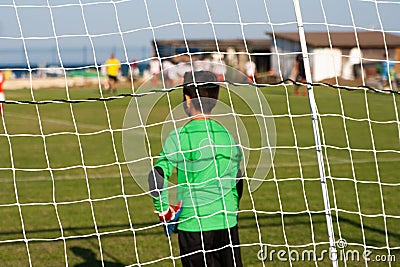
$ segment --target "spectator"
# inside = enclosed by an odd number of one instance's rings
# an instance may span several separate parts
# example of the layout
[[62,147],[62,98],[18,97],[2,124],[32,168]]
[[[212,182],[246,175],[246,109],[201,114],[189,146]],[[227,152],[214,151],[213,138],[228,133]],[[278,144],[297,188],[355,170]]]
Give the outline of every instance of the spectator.
[[250,60],[245,63],[245,68],[246,74],[248,78],[249,82],[254,82],[254,80],[256,73],[256,65],[253,60],[250,59]]
[[182,61],[177,64],[177,73],[179,81],[179,83],[183,83],[183,78],[185,73],[188,72],[192,71],[192,69],[190,63],[185,61]]
[[177,68],[174,63],[169,60],[165,60],[162,62],[163,70],[163,76],[165,81],[165,85],[170,86],[174,86],[175,84],[179,79],[177,71]]
[[132,59],[130,65],[130,69],[129,69],[130,71],[128,75],[129,75],[128,79],[129,79],[133,82],[138,77],[140,72],[139,71],[138,65],[135,59]]
[[355,47],[350,50],[349,57],[349,62],[351,63],[352,67],[353,77],[354,79],[358,79],[361,75],[361,66],[362,58],[363,56],[361,51],[359,48]]
[[[5,81],[5,76],[2,70],[0,68],[0,101],[5,101],[5,97],[3,89],[3,85]],[[0,114],[2,114],[3,110],[4,103],[0,103]]]
[[223,56],[224,55],[219,54],[215,54],[213,55],[212,66],[212,70],[217,77],[218,81],[223,81],[225,78],[225,76],[227,69]]
[[211,69],[211,61],[209,57],[205,56],[202,59],[198,60],[193,63],[194,65],[194,70],[197,71],[210,71]]
[[160,63],[158,59],[159,58],[153,58],[150,63],[150,73],[152,77],[152,82],[153,84],[157,84],[159,80],[160,68]]
[[[380,73],[382,81],[383,88],[388,88],[389,86],[389,84],[391,84],[393,89],[397,91],[397,76],[394,67],[394,62],[392,59],[388,58],[387,60],[382,61],[380,71]],[[383,56],[386,58],[386,55]]]

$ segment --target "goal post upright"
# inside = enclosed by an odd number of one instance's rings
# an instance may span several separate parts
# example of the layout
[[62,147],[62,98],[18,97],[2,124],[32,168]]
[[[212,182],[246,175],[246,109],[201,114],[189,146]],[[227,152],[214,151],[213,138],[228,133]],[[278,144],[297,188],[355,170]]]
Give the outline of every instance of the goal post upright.
[[309,56],[308,53],[303,22],[302,17],[299,0],[293,0],[298,31],[300,42],[301,51],[303,58],[303,62],[305,70],[307,89],[311,115],[314,138],[319,171],[322,192],[324,204],[326,222],[329,240],[330,251],[329,251],[332,262],[332,266],[337,267],[338,265],[333,226],[330,203],[325,172],[322,148],[318,122],[318,112],[313,90]]

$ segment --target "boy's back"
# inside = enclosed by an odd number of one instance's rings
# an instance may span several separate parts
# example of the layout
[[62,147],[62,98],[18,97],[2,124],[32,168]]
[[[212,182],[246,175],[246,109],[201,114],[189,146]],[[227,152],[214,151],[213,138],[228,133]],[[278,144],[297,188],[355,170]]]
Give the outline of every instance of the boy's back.
[[[186,113],[191,119],[186,125],[171,132],[166,139],[157,161],[149,175],[149,185],[155,208],[161,222],[166,223],[166,234],[170,235],[178,222],[178,236],[182,265],[186,267],[202,266],[220,266],[228,267],[232,266],[241,267],[240,246],[237,222],[237,212],[243,187],[241,178],[240,163],[243,155],[228,130],[216,121],[209,118],[212,110],[215,106],[218,98],[219,88],[216,75],[208,71],[186,72],[184,76],[183,99],[183,106]],[[168,190],[164,190],[175,167],[177,169],[178,187],[178,206],[170,205],[168,198]]]
[[[236,189],[236,178],[242,156],[241,152],[228,130],[216,121],[211,119],[194,119],[182,127],[171,132],[164,143],[163,149],[155,166],[161,167],[167,177],[171,176],[173,167],[177,167],[178,185],[178,199],[183,201],[183,207],[178,228],[180,230],[195,232],[200,230],[205,231],[230,228],[236,225],[236,212],[238,208],[238,195]],[[200,217],[201,229],[199,223],[196,216]]]

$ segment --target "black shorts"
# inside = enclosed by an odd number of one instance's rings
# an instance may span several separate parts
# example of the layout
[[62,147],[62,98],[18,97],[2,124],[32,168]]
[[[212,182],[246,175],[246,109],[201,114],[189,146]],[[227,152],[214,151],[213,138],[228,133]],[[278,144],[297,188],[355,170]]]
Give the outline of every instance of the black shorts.
[[[223,267],[228,267],[233,266],[242,267],[242,264],[239,243],[238,227],[236,226],[229,229],[217,230],[201,232],[194,232],[178,231],[178,235],[182,265],[184,267],[198,267],[202,266]],[[205,245],[203,249],[202,243]],[[230,239],[229,236],[229,231],[230,233]]]
[[108,75],[108,79],[113,80],[115,82],[117,82],[118,81],[117,76]]

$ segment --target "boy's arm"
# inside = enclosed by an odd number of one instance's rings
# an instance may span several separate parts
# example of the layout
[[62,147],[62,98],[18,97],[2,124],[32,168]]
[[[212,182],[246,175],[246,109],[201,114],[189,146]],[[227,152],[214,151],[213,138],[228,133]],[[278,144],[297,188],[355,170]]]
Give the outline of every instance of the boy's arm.
[[168,193],[166,190],[162,190],[167,180],[164,176],[164,172],[162,168],[156,165],[150,172],[148,178],[149,187],[153,200],[154,205],[156,209],[155,213],[158,215],[161,222],[168,223],[164,227],[164,231],[167,236],[169,236],[176,231],[177,226],[176,221],[177,223],[179,217],[182,210],[182,200],[176,205],[169,205],[168,198]]
[[159,191],[160,190],[163,188],[164,178],[164,173],[162,168],[158,166],[155,166],[150,172],[148,176],[149,190],[152,191],[151,194],[154,197],[160,197],[161,195]]
[[238,202],[240,202],[243,192],[243,184],[242,173],[240,169],[239,169],[237,173],[236,179],[237,178],[238,178],[237,181],[236,185],[236,189],[238,194]]
[[177,154],[176,151],[180,151],[177,148],[177,138],[175,132],[171,132],[168,136],[165,141],[162,149],[158,157],[157,162],[153,166],[148,176],[148,181],[149,187],[153,201],[154,206],[157,212],[162,213],[167,212],[169,208],[168,189],[167,191],[168,184],[168,180],[177,164],[177,160],[176,158]]
[[169,204],[168,197],[168,193],[166,190],[162,190],[164,186],[165,180],[164,172],[162,168],[158,166],[155,166],[150,172],[148,176],[148,180],[149,188],[151,195],[153,199],[153,203],[155,207],[156,211],[161,212],[168,210]]

